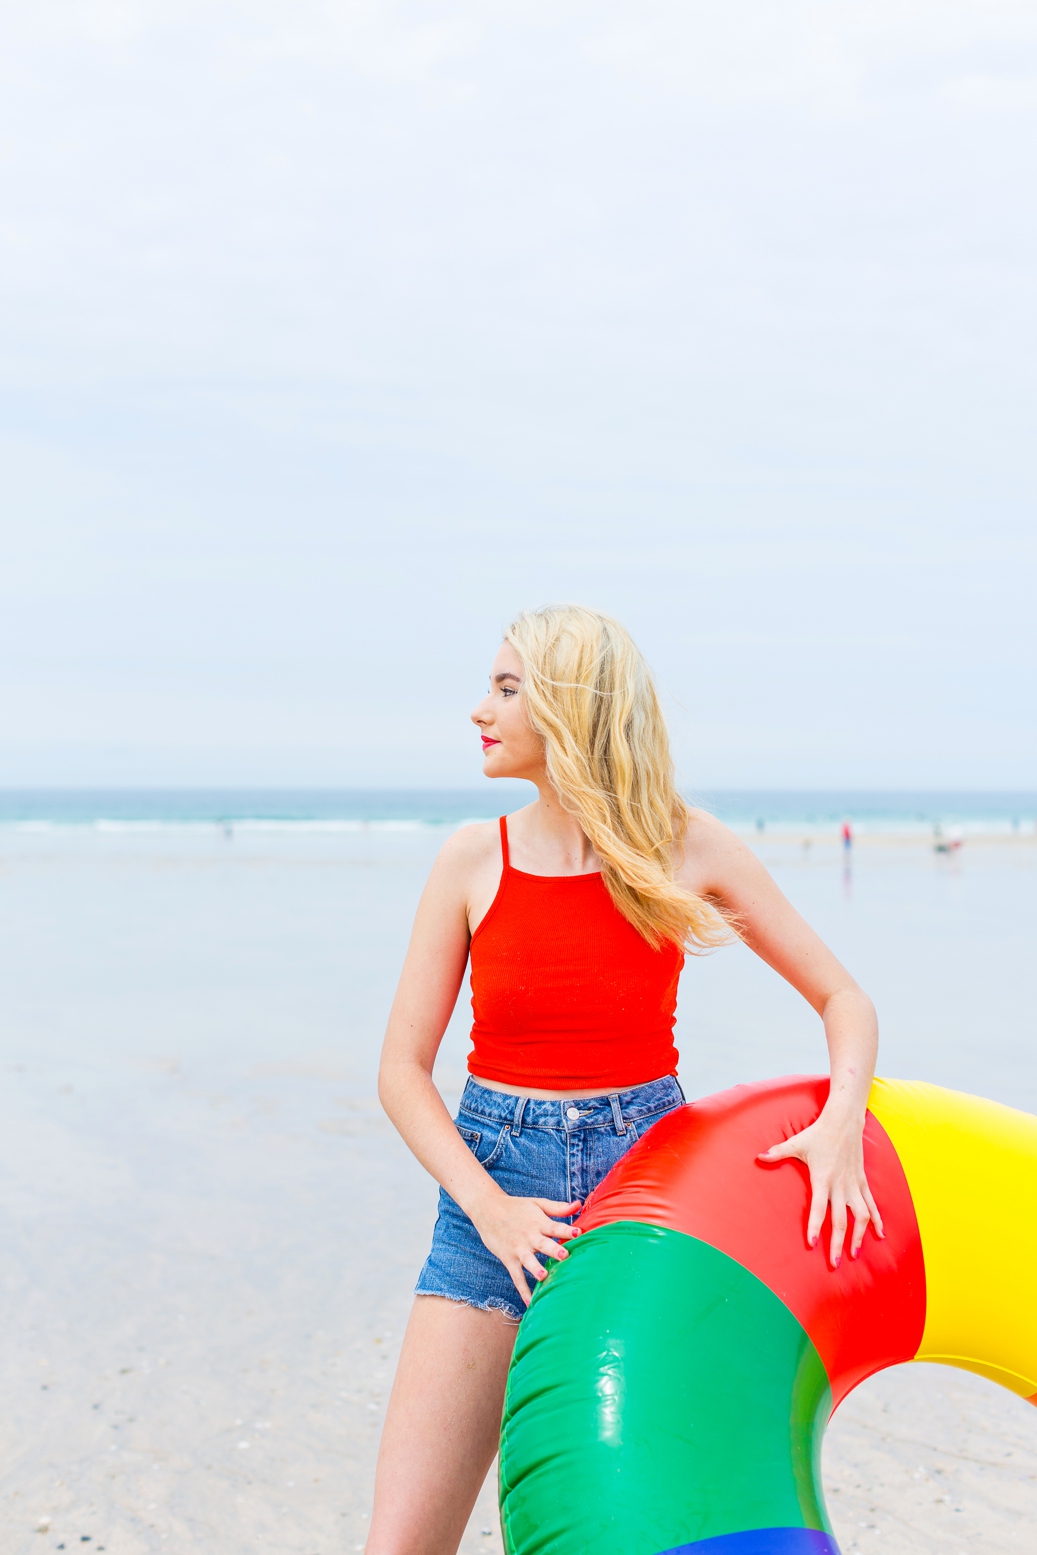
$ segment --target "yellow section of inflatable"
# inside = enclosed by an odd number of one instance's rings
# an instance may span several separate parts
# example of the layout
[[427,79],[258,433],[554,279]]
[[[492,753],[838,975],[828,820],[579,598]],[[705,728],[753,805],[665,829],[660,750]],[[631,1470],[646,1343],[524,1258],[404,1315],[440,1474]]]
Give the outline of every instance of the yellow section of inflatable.
[[1037,1394],[1037,1117],[996,1103],[924,1083],[875,1079],[868,1105],[891,1139],[906,1174],[919,1224],[926,1275],[926,1322],[916,1360],[956,1365],[979,1373],[1028,1398]]

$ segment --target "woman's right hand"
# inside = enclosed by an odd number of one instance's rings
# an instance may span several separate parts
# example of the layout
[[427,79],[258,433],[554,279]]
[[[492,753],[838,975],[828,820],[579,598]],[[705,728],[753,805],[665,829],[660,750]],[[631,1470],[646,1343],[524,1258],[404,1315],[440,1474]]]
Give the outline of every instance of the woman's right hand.
[[580,1201],[565,1203],[538,1198],[511,1197],[494,1185],[494,1192],[470,1216],[485,1246],[504,1263],[525,1305],[529,1305],[531,1297],[523,1269],[539,1282],[545,1278],[547,1273],[536,1254],[561,1261],[569,1255],[563,1243],[579,1234],[576,1228],[551,1217],[566,1217],[576,1214],[581,1208]]

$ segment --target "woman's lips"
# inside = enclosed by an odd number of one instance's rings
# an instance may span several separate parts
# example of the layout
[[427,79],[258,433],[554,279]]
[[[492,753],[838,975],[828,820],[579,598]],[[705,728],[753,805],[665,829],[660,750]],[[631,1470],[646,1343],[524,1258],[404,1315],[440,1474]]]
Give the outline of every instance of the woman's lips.
[[492,746],[502,743],[498,740],[482,736],[481,741],[484,751]]

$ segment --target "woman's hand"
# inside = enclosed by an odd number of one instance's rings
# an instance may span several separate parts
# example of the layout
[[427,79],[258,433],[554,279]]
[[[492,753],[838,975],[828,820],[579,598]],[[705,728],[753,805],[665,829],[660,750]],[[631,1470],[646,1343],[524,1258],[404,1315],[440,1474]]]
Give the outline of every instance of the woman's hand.
[[570,1216],[577,1213],[581,1207],[580,1201],[565,1203],[537,1198],[511,1197],[493,1184],[493,1190],[470,1215],[486,1247],[504,1263],[525,1305],[529,1305],[531,1299],[523,1269],[540,1282],[548,1274],[536,1254],[561,1261],[569,1255],[563,1243],[579,1234],[575,1227],[552,1218]]
[[879,1238],[884,1236],[882,1220],[866,1178],[863,1157],[863,1120],[858,1116],[837,1118],[826,1107],[815,1122],[798,1134],[760,1154],[758,1160],[769,1164],[795,1158],[805,1163],[810,1173],[811,1203],[807,1231],[808,1246],[815,1247],[830,1203],[832,1216],[830,1259],[833,1268],[839,1268],[847,1227],[847,1210],[852,1212],[855,1222],[849,1251],[854,1259],[858,1256],[869,1222]]

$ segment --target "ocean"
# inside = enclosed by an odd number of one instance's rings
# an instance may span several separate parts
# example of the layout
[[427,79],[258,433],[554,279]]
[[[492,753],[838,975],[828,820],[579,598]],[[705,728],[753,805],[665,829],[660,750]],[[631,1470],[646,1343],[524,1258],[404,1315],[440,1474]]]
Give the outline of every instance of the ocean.
[[[0,789],[0,827],[89,826],[101,828],[173,826],[256,828],[452,827],[468,820],[493,818],[529,802],[534,792],[530,785],[504,782],[459,789]],[[689,802],[702,806],[738,830],[823,831],[850,821],[859,831],[915,833],[953,825],[972,832],[1032,831],[1037,823],[1037,791],[702,790],[687,794]]]

